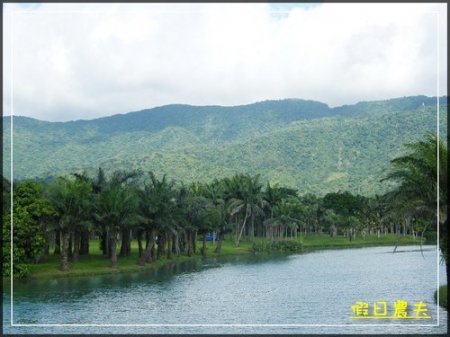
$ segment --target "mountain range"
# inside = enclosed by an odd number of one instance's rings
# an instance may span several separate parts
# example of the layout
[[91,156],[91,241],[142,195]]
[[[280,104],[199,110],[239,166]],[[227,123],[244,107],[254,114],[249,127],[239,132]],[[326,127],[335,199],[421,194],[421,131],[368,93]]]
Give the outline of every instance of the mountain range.
[[[49,181],[58,176],[86,170],[92,177],[100,166],[108,173],[119,169],[152,171],[159,175],[165,174],[178,182],[209,181],[238,173],[261,174],[261,180],[298,190],[300,194],[312,192],[318,195],[344,190],[365,195],[383,193],[390,186],[379,182],[389,168],[390,160],[406,152],[403,144],[421,139],[427,131],[437,131],[438,122],[441,135],[447,137],[447,96],[440,97],[439,122],[435,97],[413,96],[385,100],[366,102],[332,108],[321,102],[298,99],[270,100],[246,105],[229,107],[213,106],[169,105],[96,119],[65,122],[48,122],[20,116],[13,116],[13,171],[15,180],[34,179]],[[11,117],[3,117],[3,175],[9,178],[11,163]]]

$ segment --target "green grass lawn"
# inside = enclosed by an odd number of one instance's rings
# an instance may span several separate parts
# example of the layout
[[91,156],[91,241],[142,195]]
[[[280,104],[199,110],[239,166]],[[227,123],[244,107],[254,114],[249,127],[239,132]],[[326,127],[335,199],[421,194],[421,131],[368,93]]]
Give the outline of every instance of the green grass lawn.
[[[60,255],[51,255],[43,259],[37,264],[30,266],[30,277],[53,277],[80,276],[110,273],[125,272],[134,272],[156,268],[168,263],[179,262],[194,258],[201,258],[200,249],[202,244],[199,240],[197,243],[197,253],[192,258],[183,253],[178,257],[174,253],[172,259],[168,260],[166,256],[162,257],[151,263],[144,266],[137,265],[138,259],[138,247],[136,239],[131,242],[131,256],[125,257],[118,257],[117,269],[113,269],[109,267],[109,259],[103,255],[100,249],[98,240],[91,240],[90,245],[90,252],[89,256],[80,255],[78,263],[69,262],[69,271],[63,272],[59,271],[60,263]],[[206,256],[225,256],[247,254],[251,254],[251,244],[248,242],[242,242],[238,248],[230,241],[223,241],[222,248],[220,254],[214,253],[215,247],[212,242],[207,242]]]
[[[77,263],[69,262],[70,271],[64,272],[59,270],[60,264],[59,255],[51,255],[43,259],[37,264],[30,266],[30,278],[36,278],[49,277],[51,278],[73,276],[81,276],[110,273],[127,272],[135,272],[159,267],[167,263],[177,262],[195,258],[201,258],[200,251],[202,241],[197,241],[197,252],[194,256],[189,258],[183,252],[179,258],[174,254],[173,259],[168,261],[165,256],[152,263],[141,266],[137,265],[138,257],[138,247],[136,239],[132,241],[131,250],[131,256],[127,257],[118,257],[118,266],[116,270],[109,267],[109,259],[101,254],[98,240],[92,240],[90,243],[90,256],[80,256]],[[306,237],[302,236],[298,236],[297,240],[301,242],[304,248],[341,248],[388,245],[395,246],[398,239],[397,235],[383,235],[379,238],[375,235],[367,235],[364,239],[359,236],[351,241],[343,237],[330,238],[329,235],[312,234]],[[252,244],[243,238],[238,247],[234,245],[234,237],[227,235],[222,247],[220,255],[214,252],[216,246],[211,242],[207,242],[206,257],[218,256],[226,256],[248,254],[252,254],[251,250]],[[419,240],[414,240],[410,235],[402,238],[400,245],[420,245]],[[256,237],[255,241],[263,241],[266,239]]]

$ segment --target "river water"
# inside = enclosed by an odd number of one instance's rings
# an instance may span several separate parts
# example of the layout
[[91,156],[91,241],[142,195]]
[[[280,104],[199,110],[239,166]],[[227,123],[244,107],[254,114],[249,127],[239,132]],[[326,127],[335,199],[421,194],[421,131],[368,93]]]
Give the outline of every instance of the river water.
[[[447,311],[434,304],[433,296],[438,284],[446,284],[444,264],[440,264],[436,246],[424,246],[423,258],[418,246],[403,246],[393,253],[393,247],[306,251],[301,254],[278,257],[243,257],[198,259],[163,267],[155,271],[62,279],[15,282],[12,305],[9,287],[5,287],[3,297],[3,333],[44,334],[116,334],[193,334],[197,333],[234,334],[356,334],[442,334],[447,332]],[[362,313],[351,309],[358,302],[367,302],[369,316],[374,316],[373,306],[386,308],[386,316],[394,316],[395,301],[407,302],[407,318],[359,319]]]

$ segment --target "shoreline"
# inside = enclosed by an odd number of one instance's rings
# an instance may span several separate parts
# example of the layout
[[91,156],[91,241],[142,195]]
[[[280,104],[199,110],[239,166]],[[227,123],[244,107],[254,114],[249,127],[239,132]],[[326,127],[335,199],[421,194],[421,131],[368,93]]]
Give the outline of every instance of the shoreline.
[[[168,265],[194,259],[235,256],[246,256],[250,255],[261,256],[291,255],[297,253],[321,250],[338,249],[349,249],[373,247],[382,247],[391,246],[393,250],[398,240],[398,235],[383,235],[379,238],[374,235],[367,235],[365,239],[359,237],[349,241],[347,238],[339,237],[332,239],[324,235],[312,234],[306,238],[302,237],[296,239],[301,243],[302,247],[299,252],[280,252],[272,253],[260,252],[256,253],[251,250],[252,244],[248,242],[241,242],[240,246],[235,246],[233,240],[229,239],[223,242],[221,253],[214,253],[215,247],[212,242],[207,242],[206,256],[204,258],[198,253],[190,257],[182,254],[179,256],[174,255],[172,259],[169,259],[165,256],[143,266],[138,265],[137,247],[132,246],[132,253],[130,257],[118,257],[118,267],[115,269],[108,267],[109,261],[106,257],[101,255],[100,251],[95,249],[96,240],[91,241],[92,253],[88,256],[81,256],[77,263],[69,262],[70,270],[63,273],[59,268],[59,255],[49,255],[45,261],[30,266],[30,275],[22,279],[14,279],[14,282],[26,282],[44,279],[78,277],[124,273],[142,272],[156,269]],[[409,236],[405,236],[397,247],[416,245],[420,250],[420,242]],[[11,282],[11,277],[3,276],[3,285]],[[433,245],[424,243],[422,247]],[[200,250],[200,244],[196,249]]]
[[[59,270],[59,256],[54,255],[48,258],[53,261],[48,261],[32,266],[30,276],[22,279],[12,279],[3,275],[2,280],[3,292],[10,288],[11,282],[16,283],[21,283],[45,281],[56,279],[67,279],[73,277],[79,278],[103,275],[123,274],[147,272],[175,264],[196,260],[201,260],[211,258],[219,258],[252,256],[256,257],[285,256],[327,250],[356,249],[375,247],[391,247],[393,254],[396,243],[391,235],[391,239],[383,242],[375,242],[371,241],[363,242],[359,240],[344,242],[329,242],[325,244],[322,242],[313,242],[317,240],[308,240],[302,243],[302,249],[298,252],[274,252],[270,253],[262,252],[252,252],[250,242],[242,242],[240,246],[236,247],[233,242],[223,243],[221,253],[214,253],[215,246],[210,242],[207,243],[207,254],[203,258],[200,254],[196,254],[190,257],[183,255],[178,256],[174,255],[173,259],[168,259],[164,256],[151,263],[141,266],[136,263],[138,259],[136,252],[129,257],[123,257],[119,258],[120,262],[117,269],[113,269],[107,266],[110,260],[105,257],[93,254],[92,256],[86,256],[76,263],[70,262],[71,269],[64,273]],[[421,244],[411,239],[400,242],[398,253],[402,252],[402,247],[407,246],[409,247],[414,246],[418,248],[413,250],[419,252],[422,248],[425,251],[430,250],[430,246],[438,248],[436,244],[428,243]],[[448,311],[448,304],[443,299],[443,287],[446,295],[447,289],[447,284],[440,287],[440,305]],[[103,265],[99,268],[95,268],[94,262]],[[437,290],[434,297],[435,304],[437,304]],[[91,266],[91,268],[76,268],[81,266]]]

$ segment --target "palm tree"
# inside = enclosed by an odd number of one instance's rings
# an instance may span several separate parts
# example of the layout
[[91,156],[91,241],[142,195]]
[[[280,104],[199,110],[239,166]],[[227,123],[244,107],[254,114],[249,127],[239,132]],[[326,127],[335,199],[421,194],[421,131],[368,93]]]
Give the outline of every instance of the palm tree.
[[[184,241],[187,247],[187,255],[190,257],[196,253],[196,237],[199,231],[201,234],[206,235],[205,220],[205,213],[207,205],[207,201],[196,188],[195,185],[189,188],[184,186],[180,189],[177,203],[179,207],[179,216],[183,217],[184,221],[180,219],[179,220],[184,230],[185,235],[185,239]],[[203,255],[205,251],[205,247],[203,244],[202,251]]]
[[[87,203],[86,201],[84,210],[86,219],[84,222],[79,224],[75,229],[73,235],[73,253],[72,258],[73,262],[78,262],[79,255],[88,254],[89,252],[89,246],[90,232],[93,227],[92,221],[89,221],[93,214],[93,207],[92,203]],[[83,184],[91,185],[91,193],[93,183],[92,179],[87,175],[86,171],[84,171],[80,174],[76,173],[72,173],[76,180]],[[92,199],[94,195],[89,195],[88,200]]]
[[[97,176],[93,179],[92,180],[92,191],[94,195],[94,198],[98,198],[99,193],[107,186],[107,181],[104,170],[100,167],[99,168],[97,174]],[[98,228],[100,240],[100,248],[105,256],[109,254],[108,237],[106,229],[102,224],[98,224]]]
[[217,245],[215,249],[215,253],[220,253],[223,240],[224,240],[225,234],[229,229],[229,225],[227,221],[228,215],[226,207],[225,194],[225,184],[223,180],[219,180],[215,179],[211,184],[204,185],[202,195],[207,198],[208,202],[207,206],[213,219],[214,223],[211,223],[212,230],[218,232],[219,238]]
[[77,179],[78,180],[71,180],[61,177],[50,187],[49,196],[57,213],[57,229],[59,230],[61,237],[61,271],[69,271],[68,260],[69,250],[68,252],[70,235],[78,226],[89,222],[89,211],[87,211],[91,206],[90,192],[91,188],[90,184],[88,182]]
[[236,236],[235,242],[237,241],[239,233],[239,224],[238,217],[235,213],[231,214],[230,204],[233,199],[239,198],[242,194],[242,179],[243,175],[234,174],[234,176],[225,178],[223,179],[224,189],[224,200],[226,204],[226,211],[228,215],[228,223],[232,224],[232,226],[236,225],[236,228],[232,230]]
[[391,172],[381,181],[390,180],[395,181],[399,184],[395,189],[387,194],[388,198],[397,212],[401,212],[405,218],[413,216],[419,218],[427,219],[430,225],[437,223],[440,229],[440,248],[444,256],[446,262],[447,276],[447,284],[450,277],[450,271],[448,253],[448,241],[447,207],[448,207],[447,190],[448,183],[447,176],[447,144],[435,133],[429,131],[425,136],[426,139],[404,145],[410,151],[406,155],[396,158],[391,161]]
[[[273,212],[271,218],[264,221],[264,225],[270,228],[270,241],[272,244],[276,236],[277,236],[277,241],[280,241],[285,233],[287,239],[287,230],[290,229],[294,237],[297,237],[298,224],[300,221],[297,217],[296,211],[296,207],[298,203],[297,197],[289,196],[286,198],[282,198],[273,208]],[[278,228],[278,235],[276,235],[272,232]]]
[[[96,177],[90,180],[94,197],[97,202],[96,206],[99,207],[98,203],[101,197],[101,193],[111,187],[119,187],[128,186],[130,194],[136,194],[136,190],[138,187],[138,180],[142,173],[136,170],[122,171],[121,170],[115,171],[108,177],[100,166]],[[109,230],[109,225],[105,222],[100,222],[99,212],[93,217],[96,220],[98,229],[100,233],[100,246],[104,254],[110,256],[111,258]],[[130,236],[130,231],[131,229],[129,225],[124,225],[119,231],[122,237],[121,255],[128,255],[131,249]]]
[[[138,192],[139,200],[139,212],[141,219],[141,226],[146,232],[147,241],[145,251],[139,259],[138,264],[142,265],[152,262],[152,251],[154,250],[156,233],[164,235],[164,232],[172,231],[174,223],[172,219],[174,214],[174,210],[176,206],[175,201],[174,181],[168,181],[165,175],[159,181],[153,172],[149,172],[150,181],[150,185],[145,184],[144,189]],[[160,245],[164,243],[160,241]]]
[[193,255],[193,243],[191,232],[195,229],[192,227],[191,214],[191,199],[190,192],[187,186],[183,185],[176,190],[176,195],[175,200],[176,210],[174,213],[175,221],[178,223],[180,230],[177,234],[175,245],[176,243],[175,249],[178,255],[182,251],[184,251],[187,245],[187,254],[189,257]]
[[137,201],[136,196],[132,188],[126,185],[124,186],[112,184],[102,189],[102,190],[98,196],[96,211],[95,215],[98,222],[106,228],[108,233],[110,266],[112,268],[117,268],[117,256],[116,252],[117,236],[120,230],[130,225],[137,223],[136,208],[137,210]]
[[[270,219],[274,218],[274,213],[278,203],[281,202],[282,198],[286,196],[284,194],[282,189],[281,189],[276,185],[272,187],[268,181],[264,194],[264,197],[267,202],[266,210],[267,209],[268,210],[270,215]],[[271,241],[273,238],[272,232],[274,227],[273,226],[269,226],[270,230],[269,229]],[[267,222],[264,222],[266,225],[267,226]]]
[[237,187],[238,185],[237,193],[230,199],[228,208],[231,216],[239,214],[243,219],[241,226],[240,224],[239,235],[237,232],[236,246],[238,246],[248,220],[250,217],[251,225],[249,238],[251,242],[253,242],[254,236],[254,227],[255,217],[259,215],[264,215],[263,209],[269,204],[264,198],[262,191],[262,185],[259,180],[260,178],[260,174],[253,176],[245,175],[235,176],[235,181],[238,182]]
[[314,226],[316,232],[317,231],[318,217],[319,206],[321,206],[319,200],[315,195],[311,193],[306,193],[308,194],[302,195],[299,199],[299,209],[301,214],[303,218],[304,229],[305,233],[305,239],[309,234]]

